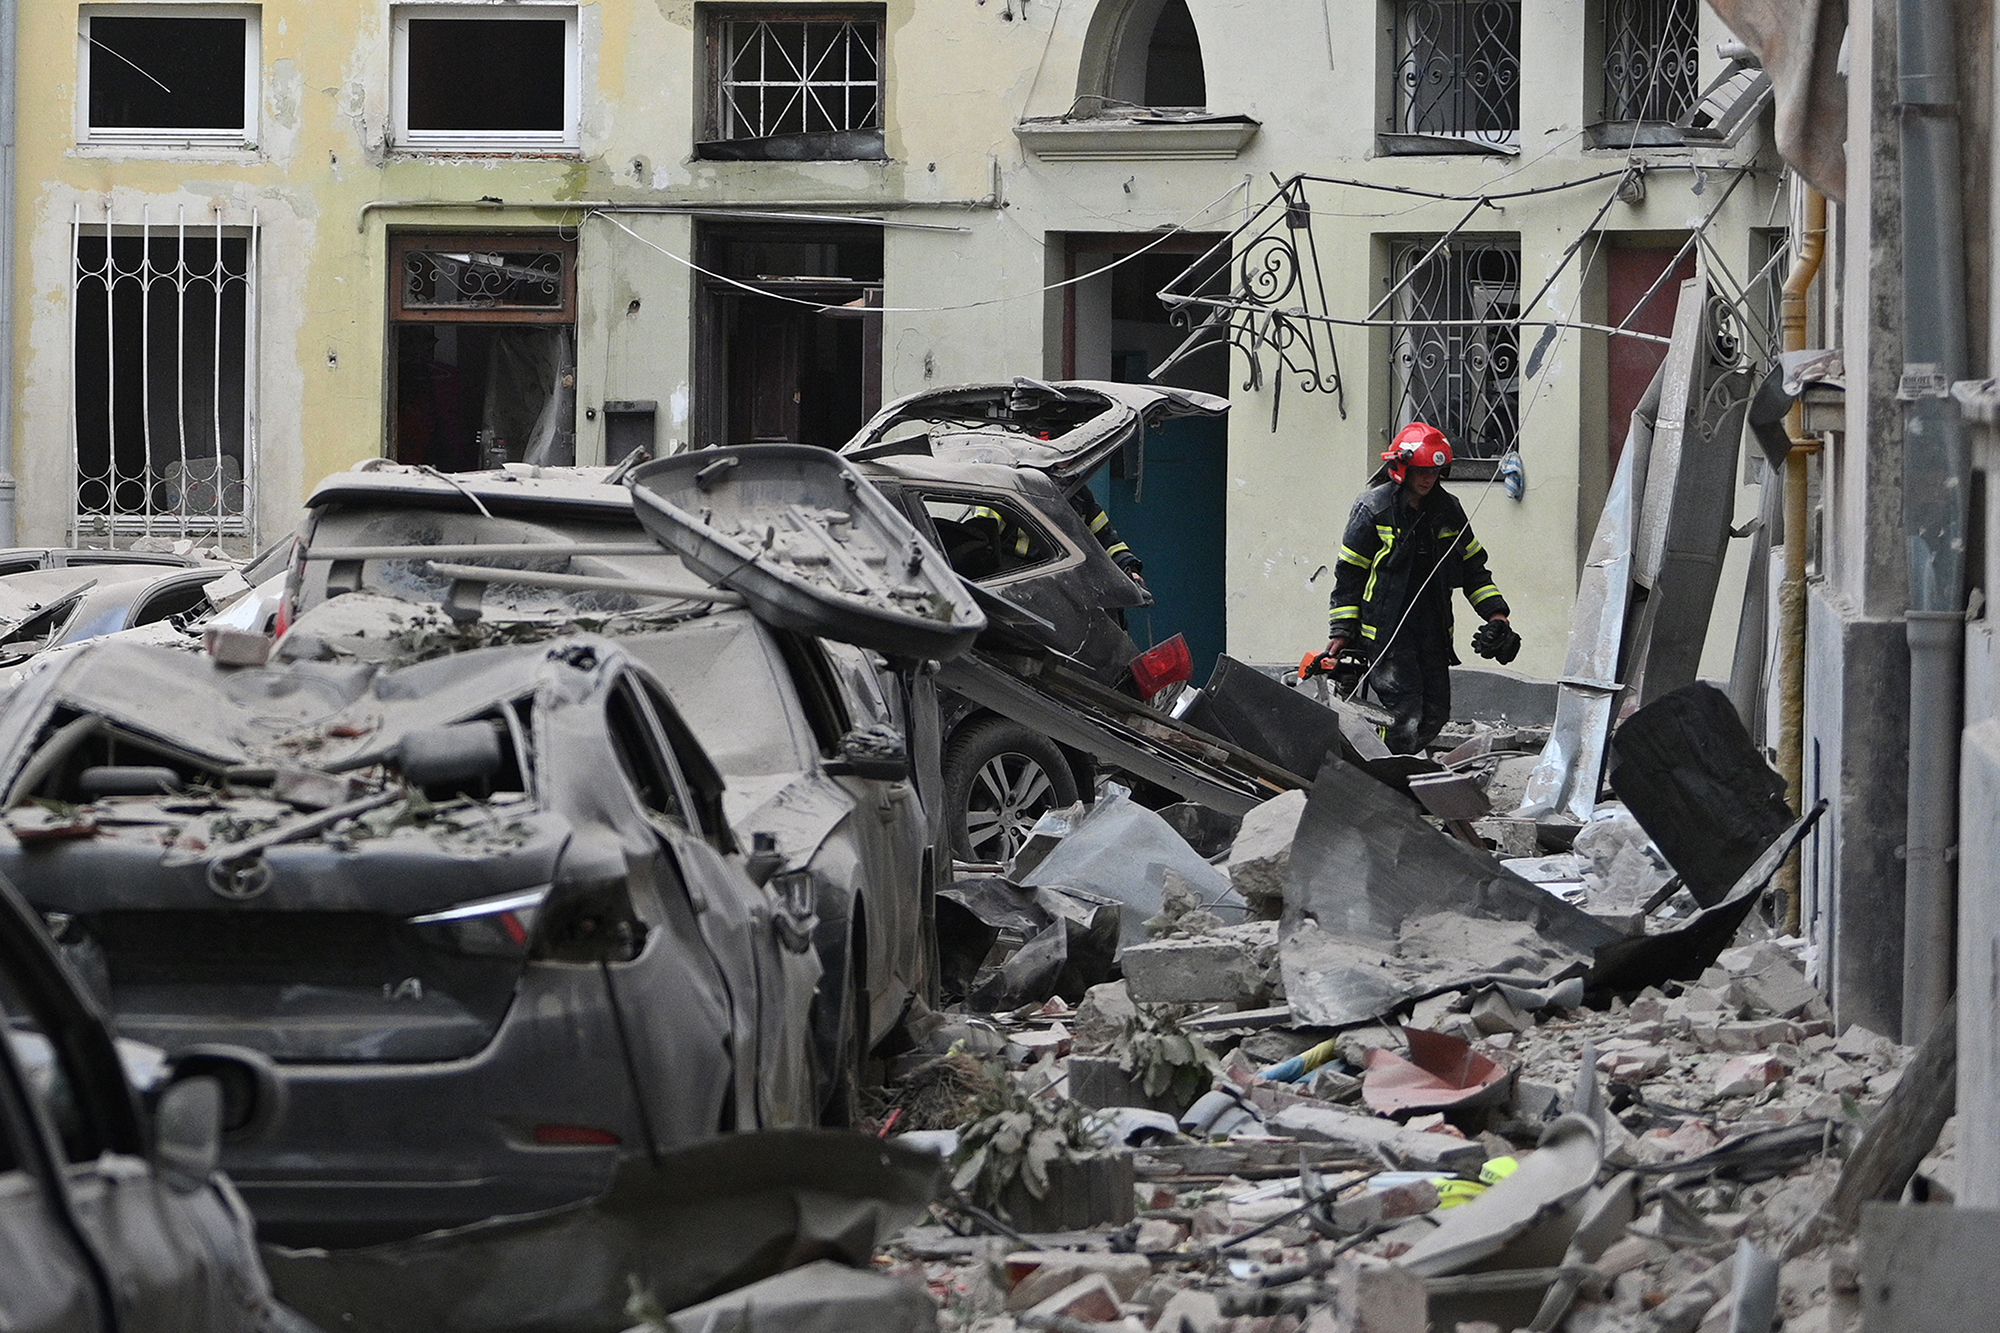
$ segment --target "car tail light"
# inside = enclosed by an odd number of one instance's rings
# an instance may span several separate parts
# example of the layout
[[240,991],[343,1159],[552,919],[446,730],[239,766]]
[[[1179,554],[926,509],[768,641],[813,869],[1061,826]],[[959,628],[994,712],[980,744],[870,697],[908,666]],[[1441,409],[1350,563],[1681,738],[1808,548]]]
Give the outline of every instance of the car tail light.
[[1169,685],[1190,680],[1192,676],[1192,660],[1190,650],[1183,635],[1176,635],[1132,660],[1130,669],[1142,698],[1150,698]]
[[544,885],[500,896],[463,903],[447,909],[410,918],[410,923],[426,935],[461,953],[483,956],[525,958],[537,915],[551,888]]
[[618,1146],[621,1141],[618,1135],[608,1130],[586,1126],[563,1124],[541,1124],[534,1127],[533,1132],[534,1141],[539,1145],[550,1146]]

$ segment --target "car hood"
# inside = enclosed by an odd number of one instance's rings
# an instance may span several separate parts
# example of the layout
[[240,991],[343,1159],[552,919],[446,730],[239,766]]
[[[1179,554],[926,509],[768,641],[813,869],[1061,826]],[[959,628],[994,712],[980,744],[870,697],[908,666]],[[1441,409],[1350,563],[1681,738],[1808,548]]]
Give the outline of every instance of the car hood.
[[1193,415],[1216,417],[1227,413],[1229,400],[1181,388],[1093,381],[1065,381],[1053,384],[1019,378],[1011,382],[965,385],[913,393],[882,408],[840,451],[855,459],[876,459],[916,453],[952,462],[1000,464],[1039,469],[1065,484],[1081,481],[1120,448],[1142,437],[1147,426],[1174,417]]

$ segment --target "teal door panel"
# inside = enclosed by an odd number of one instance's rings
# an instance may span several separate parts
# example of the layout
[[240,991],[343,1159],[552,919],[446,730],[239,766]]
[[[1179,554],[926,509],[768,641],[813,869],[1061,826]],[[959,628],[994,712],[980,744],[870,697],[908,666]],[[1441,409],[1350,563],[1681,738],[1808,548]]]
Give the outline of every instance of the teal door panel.
[[1203,683],[1226,644],[1225,581],[1227,446],[1227,418],[1181,418],[1156,425],[1145,436],[1143,480],[1128,466],[1128,475],[1115,478],[1107,467],[1090,483],[1117,529],[1144,563],[1144,578],[1155,599],[1155,606],[1127,611],[1128,629],[1142,648],[1184,633],[1192,651],[1195,684]]

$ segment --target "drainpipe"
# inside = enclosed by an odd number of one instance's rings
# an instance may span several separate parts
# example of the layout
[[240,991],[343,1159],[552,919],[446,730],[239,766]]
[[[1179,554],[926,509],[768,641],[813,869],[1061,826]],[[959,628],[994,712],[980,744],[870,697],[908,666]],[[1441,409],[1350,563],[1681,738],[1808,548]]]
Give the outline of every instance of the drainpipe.
[[[1784,572],[1780,585],[1778,639],[1779,655],[1780,717],[1777,749],[1780,769],[1794,809],[1804,810],[1804,678],[1806,619],[1805,604],[1808,460],[1818,447],[1804,438],[1802,401],[1794,403],[1786,420],[1791,447],[1786,459],[1783,529]],[[1783,284],[1781,303],[1781,339],[1784,352],[1805,350],[1807,335],[1807,295],[1820,269],[1824,254],[1827,212],[1825,195],[1796,176],[1792,179],[1805,190],[1799,250]],[[1786,933],[1796,935],[1801,931],[1800,853],[1794,852],[1780,873],[1779,886],[1786,899]]]
[[1911,666],[1902,1038],[1906,1043],[1921,1040],[1950,1001],[1953,989],[1957,791],[1962,704],[1961,684],[1964,626],[1964,551],[1969,465],[1963,420],[1948,386],[1966,373],[1966,324],[1954,7],[1946,0],[1899,0],[1898,31],[1905,363],[1899,388],[1905,441],[1903,506],[1911,582],[1906,624]]
[[14,269],[16,218],[15,208],[17,28],[18,0],[0,0],[0,547],[12,547],[16,540],[15,503],[16,482],[13,470],[15,406]]

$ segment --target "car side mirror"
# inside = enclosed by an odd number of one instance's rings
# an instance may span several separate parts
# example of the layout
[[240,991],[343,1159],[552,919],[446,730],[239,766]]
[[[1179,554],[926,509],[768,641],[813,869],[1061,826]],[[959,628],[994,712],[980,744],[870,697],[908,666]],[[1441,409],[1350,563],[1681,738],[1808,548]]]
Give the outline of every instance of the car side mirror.
[[154,1115],[156,1161],[167,1184],[179,1193],[190,1193],[205,1187],[219,1164],[222,1132],[223,1090],[214,1078],[199,1076],[184,1079],[169,1086],[160,1096]]
[[879,723],[853,729],[841,738],[838,757],[825,762],[824,771],[833,776],[851,776],[882,781],[899,781],[909,779],[911,768],[905,736],[894,728]]

